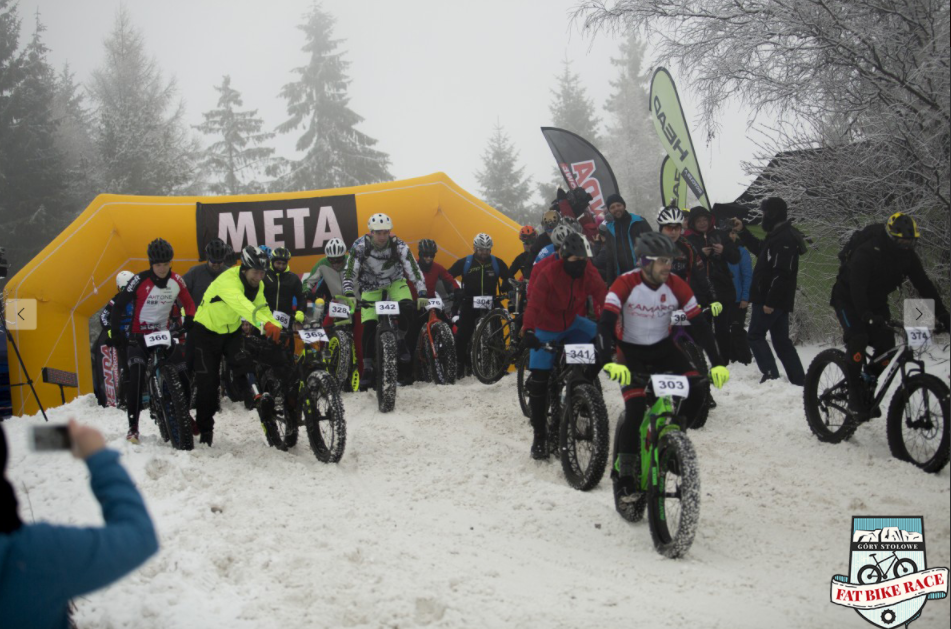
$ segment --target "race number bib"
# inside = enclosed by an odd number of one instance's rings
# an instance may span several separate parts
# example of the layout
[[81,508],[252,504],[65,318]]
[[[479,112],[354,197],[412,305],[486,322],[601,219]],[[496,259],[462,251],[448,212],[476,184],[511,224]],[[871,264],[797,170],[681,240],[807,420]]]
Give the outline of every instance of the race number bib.
[[595,363],[595,350],[593,344],[566,344],[564,348],[567,364],[582,364],[586,365]]
[[299,333],[300,337],[305,344],[310,344],[318,342],[326,342],[329,340],[327,334],[323,329],[317,328],[318,329],[300,330]]
[[289,326],[291,319],[289,315],[280,311],[273,311],[273,318],[279,322],[285,328]]
[[147,347],[151,347],[163,345],[166,346],[171,346],[171,335],[169,331],[159,331],[154,333],[146,334],[144,338]]
[[682,310],[676,310],[671,313],[671,326],[684,326],[688,325],[688,321],[686,313]]
[[908,339],[908,345],[913,348],[920,348],[928,346],[931,342],[931,333],[928,328],[920,327],[906,327],[905,329]]
[[379,301],[375,302],[376,315],[399,315],[399,306],[398,302],[390,301]]
[[350,317],[350,309],[348,305],[343,303],[331,302],[329,309],[329,316],[332,318],[344,319]]
[[652,375],[651,378],[654,393],[657,397],[667,395],[677,397],[687,397],[689,393],[689,382],[686,376],[665,374],[661,375]]
[[444,309],[444,305],[442,299],[438,296],[437,296],[430,299],[426,307],[427,310],[437,309],[440,310]]
[[473,299],[473,307],[476,309],[491,309],[493,302],[493,296],[474,296]]

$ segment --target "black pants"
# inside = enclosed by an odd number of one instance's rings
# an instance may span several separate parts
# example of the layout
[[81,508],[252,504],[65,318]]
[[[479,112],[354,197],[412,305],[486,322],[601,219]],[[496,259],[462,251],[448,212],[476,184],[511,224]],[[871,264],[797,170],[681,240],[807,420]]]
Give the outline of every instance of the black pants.
[[[871,346],[877,355],[895,347],[895,337],[893,332],[885,326],[869,327],[867,322],[860,322],[859,315],[850,304],[840,300],[833,300],[832,304],[843,330],[843,336],[853,376],[858,376],[867,359],[867,347]],[[878,362],[868,364],[867,371],[876,377],[882,373],[887,365]],[[880,316],[887,321],[890,317],[890,313],[887,308],[883,310],[871,313]]]
[[739,362],[748,366],[752,361],[752,355],[746,331],[746,320],[748,312],[748,307],[740,309],[738,304],[734,304],[733,313],[731,324],[731,349],[730,362]]
[[[150,353],[144,342],[142,335],[130,333],[128,345],[125,349],[128,367],[128,378],[126,390],[127,415],[130,429],[137,431],[139,419],[142,408],[142,396],[147,387],[146,379],[147,369]],[[175,344],[169,360],[179,375],[182,385],[184,394],[187,402],[190,396],[189,381],[187,376],[183,348]]]
[[222,355],[226,358],[234,376],[235,385],[244,391],[245,395],[249,394],[247,377],[254,366],[249,355],[245,350],[241,330],[228,334],[217,334],[196,323],[189,332],[192,342],[196,395],[196,422],[201,432],[211,431],[214,426],[214,416],[218,408],[219,374]]
[[732,345],[732,326],[737,308],[735,303],[731,301],[729,302],[720,302],[723,308],[719,316],[713,317],[713,323],[715,339],[718,348],[725,365],[734,360]]
[[[411,356],[415,350],[420,328],[416,307],[414,302],[409,300],[403,300],[399,302],[400,310],[398,321],[398,328],[403,334],[406,349]],[[364,364],[367,360],[374,361],[376,346],[376,331],[379,324],[377,320],[363,322],[362,341]]]
[[[692,376],[699,375],[687,359],[669,337],[653,345],[647,346],[619,342],[619,348],[625,364],[632,374],[674,374]],[[614,459],[619,454],[636,454],[639,450],[639,431],[647,406],[645,387],[647,382],[632,380],[631,385],[621,388],[625,404],[625,414],[616,427],[614,447]],[[681,404],[680,415],[687,417],[695,416],[707,395],[709,384],[701,384],[691,377],[691,387],[687,399]]]

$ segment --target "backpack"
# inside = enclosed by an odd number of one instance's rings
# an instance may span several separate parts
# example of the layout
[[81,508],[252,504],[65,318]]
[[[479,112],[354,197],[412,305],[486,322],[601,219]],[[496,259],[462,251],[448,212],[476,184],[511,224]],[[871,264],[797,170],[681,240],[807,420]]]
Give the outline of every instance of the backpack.
[[[472,265],[473,255],[468,255],[465,260],[463,271],[463,277],[467,275]],[[494,271],[497,277],[499,274],[499,266],[497,258],[494,256],[490,256],[491,258],[492,266]]]

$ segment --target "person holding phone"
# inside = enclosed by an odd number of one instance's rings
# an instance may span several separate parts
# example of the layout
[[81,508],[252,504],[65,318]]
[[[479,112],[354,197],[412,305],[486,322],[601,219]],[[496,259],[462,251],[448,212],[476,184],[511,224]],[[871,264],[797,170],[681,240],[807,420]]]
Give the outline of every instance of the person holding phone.
[[68,427],[69,445],[75,458],[84,460],[89,470],[91,487],[102,508],[105,527],[82,527],[62,526],[46,523],[23,523],[19,516],[16,494],[6,476],[8,448],[4,432],[0,425],[0,585],[0,619],[4,627],[50,627],[65,628],[70,626],[69,610],[70,600],[109,585],[141,565],[159,549],[156,532],[141,495],[119,461],[119,452],[105,448],[104,436],[96,430],[70,420]]

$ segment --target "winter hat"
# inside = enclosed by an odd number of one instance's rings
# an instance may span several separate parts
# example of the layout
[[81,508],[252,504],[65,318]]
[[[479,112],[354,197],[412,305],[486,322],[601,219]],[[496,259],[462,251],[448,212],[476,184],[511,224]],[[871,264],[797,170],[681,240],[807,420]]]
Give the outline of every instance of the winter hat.
[[696,231],[695,224],[696,220],[702,217],[706,217],[712,221],[712,213],[703,206],[696,206],[690,209],[687,215],[688,219],[688,228]]
[[608,208],[614,203],[620,203],[626,207],[626,203],[619,193],[616,193],[609,195],[605,202],[605,207]]
[[7,443],[2,425],[0,425],[0,534],[7,534],[17,530],[23,525],[18,514],[18,503],[12,486],[6,478],[5,472],[7,463],[8,455]]

